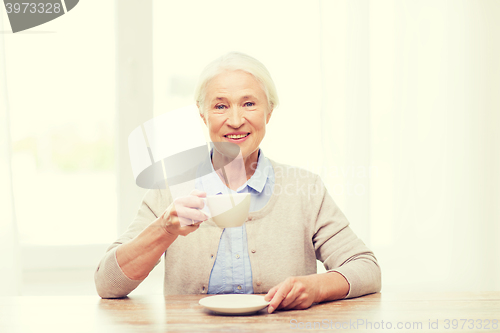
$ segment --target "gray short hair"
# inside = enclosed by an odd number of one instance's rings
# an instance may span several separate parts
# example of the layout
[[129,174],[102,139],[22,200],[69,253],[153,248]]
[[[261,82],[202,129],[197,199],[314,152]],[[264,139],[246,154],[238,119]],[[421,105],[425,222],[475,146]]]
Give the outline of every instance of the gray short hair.
[[200,108],[200,113],[202,113],[204,103],[206,88],[212,79],[225,70],[230,70],[234,71],[239,70],[246,72],[254,76],[257,81],[261,84],[263,90],[267,96],[268,104],[271,110],[278,106],[279,102],[277,92],[272,78],[266,67],[258,60],[246,54],[238,52],[230,52],[213,61],[205,67],[200,76],[195,91],[195,100]]

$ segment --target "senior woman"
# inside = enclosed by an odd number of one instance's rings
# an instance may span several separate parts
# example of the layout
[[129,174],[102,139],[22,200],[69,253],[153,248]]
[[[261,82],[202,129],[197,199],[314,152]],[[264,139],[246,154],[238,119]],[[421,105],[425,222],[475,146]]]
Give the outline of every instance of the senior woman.
[[[318,176],[307,171],[277,163],[265,157],[259,146],[266,134],[266,127],[278,102],[275,86],[267,69],[257,60],[245,54],[233,52],[225,55],[208,65],[201,75],[195,94],[196,103],[213,142],[230,142],[237,145],[241,152],[239,161],[244,177],[236,177],[234,172],[225,177],[219,172],[196,183],[196,189],[189,195],[173,199],[169,190],[150,190],[145,196],[135,219],[126,232],[113,243],[100,263],[95,274],[96,289],[102,298],[124,297],[140,284],[164,255],[165,259],[164,294],[267,293],[265,298],[270,301],[269,314],[278,309],[306,309],[314,303],[358,296],[379,291],[381,287],[380,270],[375,256],[352,231],[347,220],[328,193]],[[219,229],[203,212],[205,195],[225,193],[229,190],[235,192],[251,192],[250,215],[242,227]],[[216,172],[230,161],[215,147],[207,163]],[[322,261],[328,272],[316,274],[316,259]]]

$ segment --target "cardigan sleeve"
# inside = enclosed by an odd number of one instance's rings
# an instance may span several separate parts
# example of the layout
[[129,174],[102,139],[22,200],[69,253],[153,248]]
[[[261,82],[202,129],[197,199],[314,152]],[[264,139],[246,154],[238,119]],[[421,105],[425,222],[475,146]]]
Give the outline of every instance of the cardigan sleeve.
[[356,235],[349,226],[349,222],[334,201],[319,178],[317,176],[316,185],[321,189],[320,194],[323,197],[317,211],[318,213],[315,225],[315,232],[313,238],[317,259],[323,262],[325,268],[329,271],[334,271],[339,273],[345,277],[349,284],[350,288],[346,298],[351,298],[381,291],[381,272],[376,258],[371,250]]
[[95,272],[94,277],[97,293],[103,298],[118,298],[125,297],[139,285],[144,280],[131,280],[124,274],[119,265],[116,258],[116,251],[119,246],[131,240],[135,237],[159,216],[168,206],[170,199],[166,192],[158,189],[153,190],[149,190],[145,195],[134,220],[129,226],[125,233],[120,236],[116,241],[109,246],[106,253],[100,262]]

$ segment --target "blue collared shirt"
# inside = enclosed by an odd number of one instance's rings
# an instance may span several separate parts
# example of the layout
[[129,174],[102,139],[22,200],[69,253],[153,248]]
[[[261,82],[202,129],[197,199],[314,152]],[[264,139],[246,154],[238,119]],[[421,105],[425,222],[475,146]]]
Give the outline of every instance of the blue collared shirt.
[[[246,228],[246,224],[240,227],[225,228],[222,233],[216,259],[210,277],[208,289],[208,294],[252,294],[253,290],[251,266],[248,251]],[[251,193],[251,199],[250,212],[259,210],[265,206],[270,198],[275,181],[274,172],[271,163],[260,149],[257,167],[255,172],[249,180],[235,191],[228,189],[214,171],[207,177],[198,178],[196,184],[196,188],[205,192],[209,195],[214,195],[231,192],[234,193]],[[204,165],[213,169],[211,161],[207,161],[210,165]]]

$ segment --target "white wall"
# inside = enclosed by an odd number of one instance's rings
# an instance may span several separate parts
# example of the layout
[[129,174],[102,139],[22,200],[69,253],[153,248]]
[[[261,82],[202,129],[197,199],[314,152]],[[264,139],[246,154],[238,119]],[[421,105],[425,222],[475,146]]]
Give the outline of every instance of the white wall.
[[[383,270],[383,290],[491,290],[500,288],[499,253],[499,184],[499,114],[499,61],[500,3],[496,1],[340,1],[321,0],[315,1],[255,1],[248,7],[232,1],[207,2],[191,1],[155,1],[154,49],[155,65],[155,115],[193,101],[189,90],[194,86],[197,73],[212,59],[230,50],[246,52],[258,58],[268,67],[277,85],[281,105],[273,114],[262,146],[266,155],[278,161],[307,168],[320,173],[333,197],[350,220],[352,228],[375,251]],[[184,95],[174,92],[179,77],[185,77]]]
[[370,1],[370,121],[371,163],[377,166],[379,173],[371,182],[371,241],[381,263],[384,277],[384,290],[496,290],[500,289],[499,254],[499,160],[500,101],[498,95],[500,84],[500,3],[496,1]]

